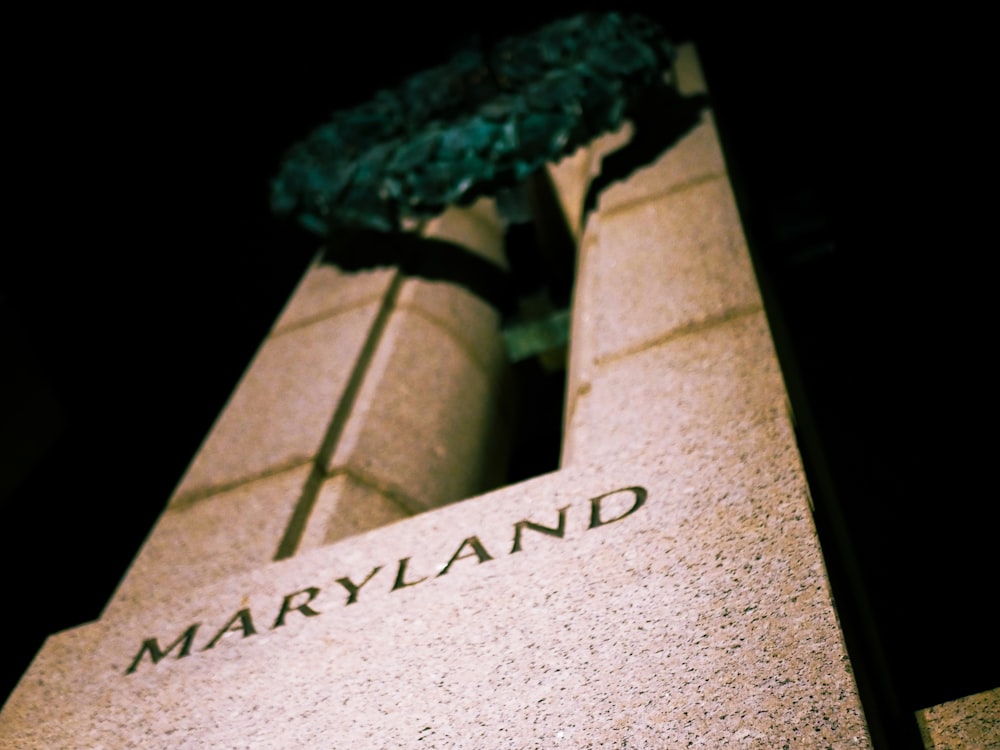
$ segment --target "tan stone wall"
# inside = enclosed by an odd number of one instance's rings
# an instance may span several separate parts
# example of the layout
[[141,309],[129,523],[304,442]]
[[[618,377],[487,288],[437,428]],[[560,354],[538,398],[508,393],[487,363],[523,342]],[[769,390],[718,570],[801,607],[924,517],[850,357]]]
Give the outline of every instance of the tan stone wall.
[[961,750],[967,748],[979,748],[983,750],[995,750],[1000,747],[1000,686],[998,688],[962,698],[922,710],[917,712],[917,718],[926,750]]
[[[655,163],[606,193],[583,225],[573,320],[563,467],[559,471],[389,523],[375,510],[346,537],[336,524],[372,500],[428,508],[447,495],[476,492],[460,473],[422,473],[441,452],[463,456],[476,439],[456,427],[466,419],[439,404],[438,376],[482,406],[498,356],[475,300],[382,271],[359,277],[346,297],[325,293],[345,281],[334,269],[311,270],[214,430],[196,460],[117,597],[100,621],[51,637],[0,716],[0,747],[574,747],[869,747],[869,739],[829,589],[785,402],[785,393],[709,114],[699,126]],[[320,488],[296,556],[272,562],[275,546],[298,502],[296,491],[320,472]],[[571,217],[595,168],[595,152],[612,146],[612,138],[556,167],[555,181]],[[330,373],[318,404],[283,348],[294,334],[314,371]],[[442,342],[445,364],[425,373],[414,340]],[[429,424],[443,442],[399,438],[401,423]],[[321,346],[339,328],[349,343],[341,356]],[[446,494],[429,488],[436,475],[449,486]],[[465,217],[462,232],[486,225]],[[329,439],[339,409],[343,428]],[[236,447],[255,461],[232,459]],[[395,398],[399,412],[382,411]]]
[[[497,310],[456,284],[404,277],[394,267],[348,272],[318,261],[308,270],[195,457],[111,603],[140,601],[142,592],[170,580],[172,586],[200,585],[436,507],[499,485],[502,474],[506,371]],[[451,209],[422,228],[424,236],[453,242],[503,267],[503,226],[490,201],[484,200],[467,209]]]

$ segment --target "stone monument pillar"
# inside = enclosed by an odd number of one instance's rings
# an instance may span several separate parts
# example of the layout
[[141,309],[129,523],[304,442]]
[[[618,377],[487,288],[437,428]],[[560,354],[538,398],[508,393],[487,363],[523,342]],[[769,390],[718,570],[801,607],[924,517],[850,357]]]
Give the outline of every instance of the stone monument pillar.
[[[562,468],[517,484],[490,490],[494,433],[502,417],[504,364],[495,313],[465,290],[380,269],[352,274],[321,264],[310,269],[182,481],[135,563],[99,620],[50,637],[0,715],[0,748],[313,747],[469,748],[869,747],[869,738],[827,580],[787,409],[785,392],[710,112],[695,129],[661,158],[603,193],[595,210],[585,217],[579,206],[602,155],[628,134],[602,138],[550,170],[580,241],[573,312]],[[499,229],[486,206],[481,213],[439,222],[438,235],[490,255]],[[699,86],[692,54],[681,59],[683,86]]]

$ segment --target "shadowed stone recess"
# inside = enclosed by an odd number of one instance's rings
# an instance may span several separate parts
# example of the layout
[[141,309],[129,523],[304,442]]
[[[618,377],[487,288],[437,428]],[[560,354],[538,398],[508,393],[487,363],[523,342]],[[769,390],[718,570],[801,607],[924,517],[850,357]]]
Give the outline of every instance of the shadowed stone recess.
[[498,212],[493,199],[481,198],[469,207],[450,206],[442,214],[427,221],[421,231],[421,235],[427,238],[451,242],[473,253],[493,262],[501,268],[507,271],[507,262],[504,251],[504,223]]
[[[605,216],[614,209],[679,188],[685,184],[705,177],[726,175],[726,169],[714,124],[714,119],[710,110],[701,114],[701,122],[674,147],[667,150],[653,163],[639,168],[626,180],[612,184],[601,193],[599,200],[599,208]],[[596,175],[600,171],[595,167],[592,171]],[[612,148],[605,151],[610,154]]]

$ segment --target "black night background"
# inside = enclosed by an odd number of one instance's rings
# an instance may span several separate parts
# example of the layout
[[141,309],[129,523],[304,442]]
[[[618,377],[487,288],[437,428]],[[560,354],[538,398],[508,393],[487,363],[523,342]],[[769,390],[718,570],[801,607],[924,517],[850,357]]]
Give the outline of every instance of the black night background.
[[[284,150],[329,114],[448,56],[477,30],[497,37],[559,16],[557,9],[526,12],[497,5],[484,16],[452,19],[438,8],[359,7],[341,19],[171,17],[26,19],[3,95],[7,124],[7,229],[0,273],[0,543],[4,574],[2,696],[10,691],[47,634],[96,618],[319,243],[269,215],[268,188]],[[996,241],[983,228],[987,190],[971,179],[986,151],[958,85],[974,64],[949,29],[919,30],[821,13],[738,19],[710,13],[671,12],[648,3],[640,10],[660,21],[674,40],[698,43],[719,128],[796,415],[834,590],[868,711],[889,748],[907,740],[899,726],[914,710],[1000,685],[992,605],[996,590],[995,491],[984,478],[993,452],[988,274],[981,258]]]

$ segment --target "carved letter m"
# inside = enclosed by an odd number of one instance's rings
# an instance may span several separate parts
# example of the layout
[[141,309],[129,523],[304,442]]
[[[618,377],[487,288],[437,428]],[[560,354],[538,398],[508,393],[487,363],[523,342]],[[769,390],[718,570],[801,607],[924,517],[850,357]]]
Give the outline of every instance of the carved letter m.
[[191,626],[178,637],[174,642],[169,645],[165,651],[161,650],[157,638],[146,639],[142,644],[140,650],[125,674],[130,674],[135,672],[145,653],[149,653],[154,666],[179,645],[181,646],[177,659],[190,655],[193,640],[200,623],[196,623]]

